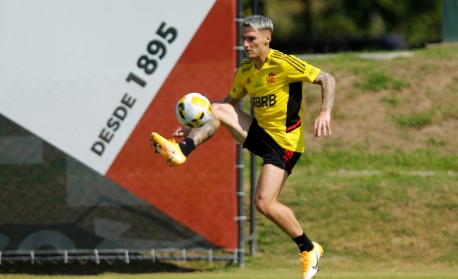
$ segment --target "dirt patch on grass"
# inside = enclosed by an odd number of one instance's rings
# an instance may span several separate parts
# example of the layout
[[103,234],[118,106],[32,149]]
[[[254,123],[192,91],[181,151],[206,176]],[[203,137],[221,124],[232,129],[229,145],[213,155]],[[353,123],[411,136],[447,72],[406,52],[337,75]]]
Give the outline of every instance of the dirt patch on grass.
[[[334,59],[312,60],[311,63],[334,75],[337,81],[336,98],[332,116],[332,124],[333,136],[326,138],[314,139],[313,134],[313,120],[317,115],[321,105],[320,88],[314,85],[305,85],[306,95],[305,99],[306,107],[305,118],[307,143],[309,148],[316,150],[333,147],[363,150],[370,152],[409,152],[421,149],[431,149],[442,154],[458,153],[456,142],[458,135],[458,71],[458,47],[447,47],[445,53],[436,55],[428,50],[415,51],[413,56],[389,60],[363,60],[355,57],[342,60]],[[371,79],[375,74],[386,78],[384,79]]]

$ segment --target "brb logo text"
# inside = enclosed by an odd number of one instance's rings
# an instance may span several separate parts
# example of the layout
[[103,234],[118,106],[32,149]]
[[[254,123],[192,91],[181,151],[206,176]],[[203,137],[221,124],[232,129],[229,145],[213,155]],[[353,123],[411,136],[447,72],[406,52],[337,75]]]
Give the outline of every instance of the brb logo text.
[[[137,67],[145,73],[141,77],[131,72],[127,75],[126,82],[134,84],[143,88],[147,85],[145,78],[153,74],[159,66],[158,60],[162,60],[167,55],[167,44],[172,44],[177,37],[178,33],[175,27],[167,27],[166,23],[162,22],[156,32],[157,37],[149,42],[146,49],[148,54],[141,55],[137,61]],[[129,110],[131,110],[135,104],[136,98],[126,93],[125,93],[121,100],[119,105],[115,108],[112,114],[106,122],[105,126],[101,130],[96,141],[95,141],[90,150],[96,154],[102,156],[107,145],[111,142],[122,123],[128,115]]]

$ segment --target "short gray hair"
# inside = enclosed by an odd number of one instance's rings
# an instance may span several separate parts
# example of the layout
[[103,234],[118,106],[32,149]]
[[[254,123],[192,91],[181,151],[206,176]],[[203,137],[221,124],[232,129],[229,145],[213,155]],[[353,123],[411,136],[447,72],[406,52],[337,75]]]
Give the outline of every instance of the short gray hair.
[[243,27],[249,27],[254,28],[260,30],[266,30],[264,29],[270,30],[271,33],[273,33],[273,25],[272,21],[268,18],[264,16],[260,15],[253,15],[245,18],[242,23]]

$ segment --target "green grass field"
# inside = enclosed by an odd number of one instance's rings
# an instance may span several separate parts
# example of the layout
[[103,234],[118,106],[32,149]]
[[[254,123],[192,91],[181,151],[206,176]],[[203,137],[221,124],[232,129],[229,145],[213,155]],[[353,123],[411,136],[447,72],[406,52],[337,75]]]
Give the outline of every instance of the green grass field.
[[[307,125],[307,150],[294,171],[281,195],[281,201],[292,208],[309,236],[324,246],[326,250],[317,278],[371,278],[375,279],[396,278],[458,278],[458,145],[458,46],[442,46],[415,51],[413,57],[379,61],[360,59],[358,53],[331,55],[325,58],[310,58],[309,62],[331,72],[337,78],[337,92],[333,116],[333,133],[331,137],[316,139],[312,137],[313,119],[319,109],[320,102],[319,89],[307,86],[305,121]],[[227,263],[187,262],[164,263],[165,269],[152,264],[118,263],[101,268],[85,265],[69,267],[52,265],[43,266],[37,265],[26,268],[0,265],[0,278],[77,279],[89,278],[120,279],[181,278],[186,279],[209,278],[215,279],[300,278],[300,263],[297,249],[291,240],[266,219],[257,215],[257,254],[247,257],[244,269]]]
[[[125,279],[129,278],[136,279],[159,279],[166,278],[189,279],[276,279],[280,278],[289,279],[301,278],[297,271],[282,269],[272,269],[256,270],[249,268],[242,269],[236,268],[223,270],[201,272],[179,273],[160,273],[138,274],[105,273],[97,275],[36,275],[26,274],[0,275],[0,278],[7,278],[24,279],[28,278],[39,279],[51,278],[56,279],[91,279],[95,278],[102,279]],[[321,271],[317,274],[317,278],[328,279],[384,279],[392,278],[407,279],[442,279],[457,278],[457,274],[452,272],[447,272],[443,271],[437,272],[401,272],[397,271],[385,272],[368,272],[364,271],[356,272],[343,272]]]

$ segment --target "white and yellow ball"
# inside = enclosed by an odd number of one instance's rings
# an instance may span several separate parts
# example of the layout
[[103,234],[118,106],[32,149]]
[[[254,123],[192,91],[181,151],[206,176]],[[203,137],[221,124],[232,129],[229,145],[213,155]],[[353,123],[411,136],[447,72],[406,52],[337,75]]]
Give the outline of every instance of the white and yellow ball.
[[212,107],[210,101],[206,97],[199,93],[193,92],[185,95],[179,100],[176,106],[176,115],[179,122],[186,126],[193,128],[201,127],[203,125],[212,117]]

